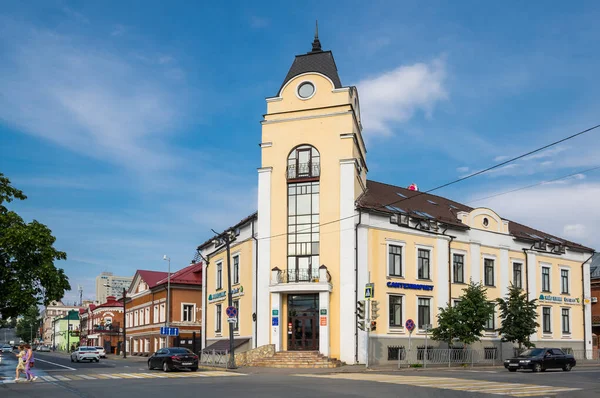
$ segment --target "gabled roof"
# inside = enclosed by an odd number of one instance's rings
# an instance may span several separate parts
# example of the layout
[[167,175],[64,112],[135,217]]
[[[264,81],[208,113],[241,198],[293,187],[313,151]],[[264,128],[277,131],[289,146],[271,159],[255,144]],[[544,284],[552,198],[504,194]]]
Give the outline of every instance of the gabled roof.
[[147,284],[150,289],[156,286],[160,280],[168,276],[167,272],[158,271],[142,270],[138,270],[137,272],[143,281]]
[[341,88],[342,86],[333,55],[331,51],[323,51],[318,36],[318,26],[317,28],[314,40],[312,44],[312,51],[301,55],[297,55],[279,90],[278,95],[280,95],[283,88],[287,83],[296,76],[306,73],[315,72],[322,74],[329,78],[333,83],[335,88]]
[[[239,222],[233,226],[228,229],[233,229],[240,228],[244,225],[258,217],[258,212],[255,212],[250,215],[246,217]],[[197,249],[200,250],[210,244],[212,244],[212,241],[218,236],[216,235],[199,245]]]
[[[203,265],[202,261],[197,263],[194,263],[172,274],[170,280],[170,284],[179,284],[198,285],[202,285],[202,271]],[[167,277],[157,282],[155,286],[159,286],[168,282]]]
[[116,297],[112,296],[108,296],[106,302],[94,308],[97,309],[102,308],[106,308],[123,307],[123,306],[122,302],[117,301]]
[[[396,207],[408,213],[416,216],[415,211],[427,213],[440,222],[456,228],[468,229],[469,227],[461,222],[457,216],[457,212],[471,212],[474,208],[446,198],[370,180],[367,180],[367,191],[357,200],[357,207],[367,210],[393,214],[398,212],[385,207],[391,203]],[[594,250],[584,246],[529,227],[509,220],[509,233],[516,238],[533,242],[535,239],[531,234],[560,241],[562,245],[573,249],[592,252]]]

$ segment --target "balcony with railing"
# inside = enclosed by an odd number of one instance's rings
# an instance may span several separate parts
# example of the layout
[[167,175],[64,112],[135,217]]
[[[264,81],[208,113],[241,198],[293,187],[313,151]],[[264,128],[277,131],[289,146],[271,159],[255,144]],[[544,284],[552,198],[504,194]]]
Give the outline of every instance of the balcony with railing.
[[600,326],[600,315],[595,315],[593,316],[592,317],[592,326]]
[[92,329],[92,333],[112,334],[116,334],[120,333],[120,324],[118,323],[108,323],[110,324],[98,325],[100,324],[93,325]]
[[316,162],[309,162],[307,163],[299,163],[288,165],[287,170],[287,179],[289,180],[308,179],[312,179],[320,177],[320,163]]
[[272,269],[270,288],[271,292],[291,292],[314,291],[331,291],[332,287],[331,282],[331,276],[326,267],[323,265],[317,269],[310,268],[304,269],[295,269],[281,270],[276,267]]

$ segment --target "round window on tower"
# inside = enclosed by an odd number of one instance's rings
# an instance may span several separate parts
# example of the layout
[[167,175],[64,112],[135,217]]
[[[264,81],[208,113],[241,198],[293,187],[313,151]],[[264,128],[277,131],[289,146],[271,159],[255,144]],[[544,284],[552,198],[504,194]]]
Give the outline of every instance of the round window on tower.
[[310,82],[302,82],[298,87],[298,96],[302,99],[307,99],[311,98],[314,94],[315,92],[315,86]]
[[487,217],[484,217],[483,220],[483,224],[485,228],[486,226],[486,229],[489,225],[489,221]]

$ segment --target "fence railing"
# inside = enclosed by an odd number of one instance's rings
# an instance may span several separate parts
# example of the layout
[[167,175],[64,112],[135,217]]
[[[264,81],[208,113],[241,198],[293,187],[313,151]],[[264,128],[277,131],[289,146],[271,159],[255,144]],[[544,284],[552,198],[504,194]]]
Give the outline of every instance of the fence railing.
[[600,362],[600,350],[596,349],[583,350],[563,349],[564,352],[568,354],[572,354],[577,361],[591,361]]
[[306,268],[308,269],[293,269],[283,270],[279,272],[278,279],[278,283],[286,283],[309,282],[319,282],[319,269]]
[[449,367],[454,366],[471,366],[484,364],[493,366],[501,364],[500,351],[495,347],[491,347],[477,350],[466,348],[456,348],[444,349],[419,347],[415,349],[407,350],[399,346],[397,354],[399,368],[403,367],[419,366],[426,367],[430,365],[441,366],[445,365]]
[[202,365],[220,367],[227,368],[229,352],[227,350],[223,351],[217,350],[204,350],[199,352],[199,364]]

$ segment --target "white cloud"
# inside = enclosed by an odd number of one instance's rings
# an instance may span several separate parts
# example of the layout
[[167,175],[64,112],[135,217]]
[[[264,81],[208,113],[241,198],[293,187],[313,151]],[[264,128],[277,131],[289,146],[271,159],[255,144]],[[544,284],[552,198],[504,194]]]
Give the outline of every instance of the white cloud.
[[562,146],[558,146],[539,152],[538,152],[527,157],[524,159],[531,160],[542,159],[554,156],[567,150],[569,148]]
[[182,123],[184,100],[178,94],[185,92],[178,82],[166,77],[161,67],[141,65],[114,51],[104,50],[75,36],[62,36],[49,31],[18,27],[9,23],[2,37],[4,51],[0,50],[3,61],[0,67],[0,119],[24,132],[41,137],[78,153],[138,170],[156,170],[169,167],[177,160],[165,146],[165,138]]
[[393,70],[385,72],[380,75],[365,79],[356,83],[360,93],[362,118],[366,134],[391,135],[396,126],[409,120],[417,111],[421,111],[430,117],[437,102],[448,99],[448,94],[444,86],[446,75],[444,60],[437,59],[429,63],[419,63],[408,66],[401,66]]
[[466,173],[470,170],[469,167],[464,166],[462,167],[458,167],[457,170],[456,168],[457,172],[462,173]]
[[503,155],[499,155],[501,156],[496,156],[494,159],[495,162],[501,162],[509,159],[510,157],[511,156]]
[[[488,199],[477,203],[477,206],[489,207],[498,212],[500,216],[567,239],[596,248],[600,246],[600,213],[597,208],[597,203],[600,196],[600,183],[579,183],[566,186],[562,184],[545,184],[538,187]],[[488,196],[484,193],[479,193],[477,197]]]

